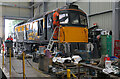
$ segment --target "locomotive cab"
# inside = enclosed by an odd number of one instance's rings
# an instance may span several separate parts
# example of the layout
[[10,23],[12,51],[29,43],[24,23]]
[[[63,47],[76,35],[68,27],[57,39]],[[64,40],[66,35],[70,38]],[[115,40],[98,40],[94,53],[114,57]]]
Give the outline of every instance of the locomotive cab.
[[[60,9],[59,18],[60,27],[58,35],[58,40],[59,42],[57,43],[60,43],[60,47],[61,46],[59,50],[61,50],[66,53],[69,53],[69,57],[72,54],[76,54],[74,53],[76,49],[79,50],[86,50],[86,45],[88,42],[88,31],[87,27],[88,29],[87,17],[86,13],[85,13],[81,10],[77,8],[76,9],[74,8],[67,8],[69,9],[65,8],[67,9]],[[50,12],[45,15],[45,28],[46,26],[45,31],[46,31],[45,34],[46,40],[50,40],[50,39],[52,35],[54,30],[53,25],[53,15],[54,11],[52,12]],[[59,49],[59,46],[58,45],[54,45],[57,46]]]
[[[61,43],[64,42],[88,42],[88,31],[87,27],[88,27],[87,21],[87,17],[85,13],[81,10],[71,9],[61,9],[59,16],[60,28],[60,36],[58,36],[58,40],[59,39]],[[50,14],[46,15],[46,22],[47,20],[46,25],[46,30],[47,28],[46,32],[47,30],[46,35],[46,39],[50,39],[50,37],[53,31],[53,15],[54,11],[53,13],[48,13]]]

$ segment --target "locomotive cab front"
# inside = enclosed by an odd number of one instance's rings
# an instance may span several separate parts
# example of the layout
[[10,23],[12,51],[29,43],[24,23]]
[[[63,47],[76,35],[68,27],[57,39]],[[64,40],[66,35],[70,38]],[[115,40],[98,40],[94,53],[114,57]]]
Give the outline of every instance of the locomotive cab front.
[[57,38],[59,38],[60,42],[88,42],[88,31],[87,26],[88,28],[87,21],[87,17],[85,13],[80,10],[73,9],[70,9],[66,10],[61,10],[60,14],[59,15],[60,27],[61,25],[60,30],[60,37]]

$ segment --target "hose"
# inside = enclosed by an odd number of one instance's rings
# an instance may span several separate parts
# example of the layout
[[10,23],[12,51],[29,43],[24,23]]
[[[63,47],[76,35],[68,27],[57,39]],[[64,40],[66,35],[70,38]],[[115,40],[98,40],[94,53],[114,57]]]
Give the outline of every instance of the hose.
[[45,76],[45,74],[44,74],[40,71],[34,67],[33,66],[29,61],[29,60],[26,59],[26,60],[31,67],[36,71]]

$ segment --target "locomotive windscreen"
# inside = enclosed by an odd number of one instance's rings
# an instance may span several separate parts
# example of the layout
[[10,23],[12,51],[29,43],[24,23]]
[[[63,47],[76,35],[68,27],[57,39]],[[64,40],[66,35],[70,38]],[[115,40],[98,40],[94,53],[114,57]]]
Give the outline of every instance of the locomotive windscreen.
[[85,14],[79,11],[74,11],[71,10],[67,11],[61,11],[60,15],[59,16],[60,24],[65,25],[72,25],[76,26],[85,27],[87,26],[87,18]]

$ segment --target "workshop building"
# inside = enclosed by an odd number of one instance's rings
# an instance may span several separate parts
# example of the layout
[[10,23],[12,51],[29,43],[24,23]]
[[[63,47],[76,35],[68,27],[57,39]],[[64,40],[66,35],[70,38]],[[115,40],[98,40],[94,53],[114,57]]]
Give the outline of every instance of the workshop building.
[[15,78],[24,78],[22,79],[31,78],[31,79],[35,78],[44,79],[42,78],[55,79],[83,79],[88,78],[92,79],[96,78],[101,79],[101,78],[106,79],[106,78],[111,79],[111,78],[115,79],[120,77],[120,31],[120,18],[119,20],[120,14],[120,0],[62,0],[41,0],[43,1],[35,0],[20,0],[12,1],[10,0],[6,1],[2,0],[0,3],[0,61],[0,71],[2,79]]

